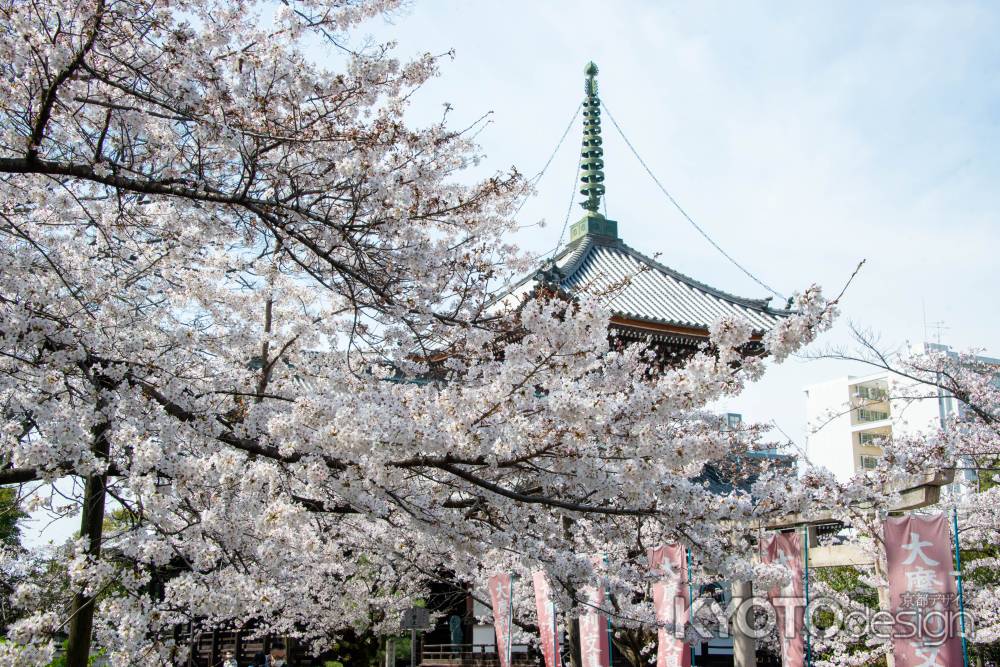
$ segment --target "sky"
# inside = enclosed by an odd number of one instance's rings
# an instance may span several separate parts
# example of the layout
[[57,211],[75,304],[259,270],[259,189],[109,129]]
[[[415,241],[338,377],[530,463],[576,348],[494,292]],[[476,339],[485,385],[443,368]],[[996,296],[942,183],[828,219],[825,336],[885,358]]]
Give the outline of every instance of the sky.
[[[831,295],[839,293],[861,259],[867,262],[844,296],[840,321],[813,349],[849,343],[849,323],[876,331],[888,349],[931,338],[961,349],[977,347],[1000,357],[1000,315],[994,270],[1000,239],[1000,156],[996,150],[1000,136],[1000,5],[967,3],[753,2],[485,2],[430,0],[410,4],[387,21],[378,18],[362,26],[351,42],[396,40],[399,58],[455,50],[439,76],[413,96],[413,122],[435,121],[448,102],[454,127],[464,127],[490,111],[490,124],[478,137],[486,158],[482,173],[515,167],[530,176],[542,169],[583,97],[583,68],[590,59],[599,65],[600,96],[657,177],[686,210],[722,247],[763,281],[785,295],[818,282]],[[627,244],[686,274],[724,290],[752,298],[769,295],[709,245],[667,202],[605,117],[604,134],[607,211]],[[773,422],[798,446],[806,445],[804,385],[866,370],[840,362],[790,359],[743,394],[718,406],[754,421]],[[556,246],[566,217],[578,161],[581,122],[579,118],[519,215],[524,226],[516,240],[527,250],[544,254]],[[29,529],[32,544],[63,537],[65,522],[43,532]],[[335,54],[317,48],[313,58],[335,70]],[[924,320],[948,327],[925,331]],[[574,204],[570,223],[583,212]]]
[[[487,170],[514,167],[534,176],[547,161],[583,96],[584,65],[591,59],[599,66],[600,96],[651,170],[698,224],[761,281],[786,295],[818,282],[830,296],[839,293],[861,259],[867,262],[844,296],[839,324],[812,349],[850,344],[849,324],[875,331],[888,350],[927,340],[1000,354],[1000,314],[993,270],[1000,241],[1000,154],[1000,77],[1000,6],[970,3],[861,3],[457,2],[439,0],[410,4],[390,21],[375,20],[360,31],[373,41],[396,40],[399,58],[455,50],[439,76],[413,97],[413,118],[438,118],[443,103],[451,104],[453,126],[462,127],[489,111],[491,123],[479,136]],[[769,294],[721,255],[676,211],[641,167],[605,115],[603,122],[608,213],[626,244],[710,285],[744,296],[765,297]],[[803,389],[808,384],[871,370],[841,362],[794,359],[772,369],[763,381],[721,406],[756,421],[774,421],[791,440],[804,447],[807,430]],[[542,254],[556,246],[564,223],[579,156],[581,122],[579,118],[521,213],[520,245]],[[583,212],[574,204],[571,223]]]

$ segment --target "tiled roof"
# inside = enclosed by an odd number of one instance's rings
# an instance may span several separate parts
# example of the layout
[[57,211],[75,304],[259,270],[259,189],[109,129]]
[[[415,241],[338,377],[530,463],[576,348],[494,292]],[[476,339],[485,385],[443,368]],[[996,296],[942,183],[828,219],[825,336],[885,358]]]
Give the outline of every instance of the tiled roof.
[[728,294],[692,279],[636,251],[619,240],[605,243],[587,235],[564,249],[554,257],[548,268],[523,281],[512,290],[512,294],[526,295],[543,278],[556,282],[570,294],[594,294],[605,298],[613,313],[625,319],[704,329],[724,315],[733,315],[747,319],[757,332],[769,330],[783,317],[788,315],[788,311],[771,309],[767,299],[749,299]]

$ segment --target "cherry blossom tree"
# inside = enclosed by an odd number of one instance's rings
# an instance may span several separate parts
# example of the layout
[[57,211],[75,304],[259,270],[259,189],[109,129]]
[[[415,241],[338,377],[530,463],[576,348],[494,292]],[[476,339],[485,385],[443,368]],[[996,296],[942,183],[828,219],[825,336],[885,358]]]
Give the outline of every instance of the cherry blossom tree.
[[[801,292],[788,316],[761,338],[765,355],[745,356],[752,327],[736,318],[715,323],[710,344],[675,368],[661,369],[646,345],[612,345],[603,298],[540,294],[524,303],[502,305],[503,286],[533,264],[507,241],[517,204],[530,190],[516,171],[461,185],[458,175],[481,160],[468,130],[452,129],[447,120],[415,129],[404,118],[412,93],[439,71],[439,55],[400,63],[386,44],[353,51],[346,36],[361,21],[396,8],[390,0],[315,0],[269,4],[226,0],[1,0],[0,67],[6,86],[0,105],[0,391],[4,402],[0,484],[80,479],[81,537],[65,547],[73,598],[68,610],[54,603],[41,583],[21,585],[14,596],[33,613],[13,626],[0,657],[21,664],[47,663],[54,633],[69,631],[68,665],[84,665],[94,636],[114,664],[170,664],[185,654],[170,633],[177,625],[246,627],[293,636],[319,650],[344,631],[392,632],[401,609],[442,571],[471,583],[494,571],[544,568],[558,587],[560,609],[575,609],[577,587],[594,576],[591,555],[605,553],[608,584],[624,591],[645,587],[644,547],[664,541],[683,541],[713,572],[749,571],[748,554],[733,549],[733,524],[802,509],[812,496],[786,474],[763,475],[754,489],[717,494],[696,480],[707,463],[736,458],[756,445],[754,436],[726,431],[704,407],[719,396],[733,394],[828,327],[836,308],[814,287]],[[307,58],[303,49],[318,42],[338,56],[336,71]],[[106,506],[128,519],[105,531]]]
[[[854,329],[855,349],[830,349],[817,354],[821,357],[859,362],[890,373],[897,379],[888,397],[895,409],[903,409],[910,402],[952,397],[959,407],[936,428],[888,436],[878,441],[883,453],[874,469],[863,471],[843,485],[827,480],[827,500],[823,501],[851,529],[850,538],[871,556],[873,567],[858,568],[856,578],[837,573],[846,585],[831,586],[828,576],[814,582],[816,594],[840,601],[844,610],[886,605],[885,599],[875,603],[870,594],[886,587],[885,552],[882,542],[882,521],[898,500],[899,490],[935,471],[953,472],[957,483],[943,494],[940,502],[926,510],[957,513],[964,574],[964,603],[976,627],[969,628],[970,654],[981,659],[995,659],[1000,638],[1000,580],[996,544],[1000,528],[996,511],[1000,498],[997,472],[1000,454],[1000,364],[976,351],[960,353],[929,347],[917,353],[888,353],[871,332]],[[846,632],[827,640],[820,640],[815,648],[826,656],[821,665],[873,664],[891,648],[889,643],[866,636],[852,637]]]

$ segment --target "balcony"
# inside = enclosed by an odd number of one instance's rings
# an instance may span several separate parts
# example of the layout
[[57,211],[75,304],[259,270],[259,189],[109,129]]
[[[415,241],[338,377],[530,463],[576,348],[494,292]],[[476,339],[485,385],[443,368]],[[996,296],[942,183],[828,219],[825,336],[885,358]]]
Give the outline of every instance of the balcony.
[[887,380],[877,378],[854,384],[849,387],[850,404],[852,408],[851,423],[854,426],[889,420],[891,409]]
[[888,392],[886,388],[874,386],[860,385],[854,387],[854,397],[860,399],[879,402],[884,401],[888,398]]
[[878,464],[879,457],[870,455],[861,455],[859,458],[860,468],[863,470],[872,470],[876,468]]
[[890,432],[886,431],[865,431],[858,434],[858,444],[862,446],[873,447],[878,447],[880,440],[890,437]]
[[867,423],[887,420],[891,417],[887,410],[878,410],[867,408],[858,408],[856,411],[857,421],[860,423]]

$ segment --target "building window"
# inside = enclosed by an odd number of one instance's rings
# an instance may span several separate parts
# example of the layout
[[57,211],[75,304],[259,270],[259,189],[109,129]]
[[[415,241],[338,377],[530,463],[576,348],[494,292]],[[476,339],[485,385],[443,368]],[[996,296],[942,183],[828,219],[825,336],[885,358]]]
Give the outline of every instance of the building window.
[[728,413],[725,415],[727,427],[731,430],[738,430],[740,427],[742,422],[742,418],[741,414],[735,413]]
[[861,385],[855,387],[855,396],[858,398],[874,401],[884,401],[888,396],[887,390],[879,387],[873,387]]
[[857,412],[858,420],[862,422],[867,422],[880,421],[889,419],[889,413],[884,411],[875,410],[871,410],[863,408],[859,408]]
[[877,441],[883,438],[889,437],[887,433],[873,432],[861,432],[859,435],[859,444],[867,446],[877,446]]
[[861,455],[860,459],[861,467],[862,469],[869,470],[873,469],[877,467],[879,457],[870,455]]

